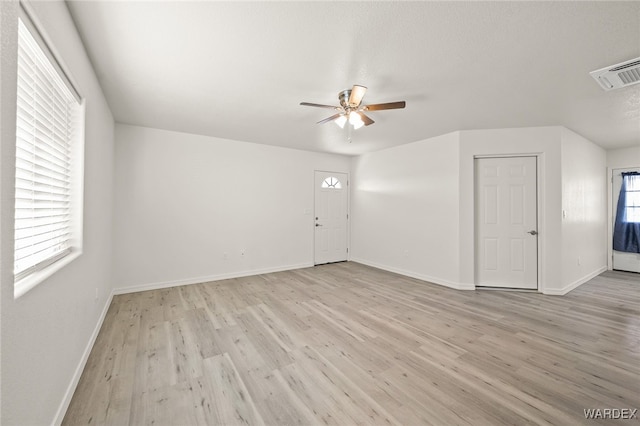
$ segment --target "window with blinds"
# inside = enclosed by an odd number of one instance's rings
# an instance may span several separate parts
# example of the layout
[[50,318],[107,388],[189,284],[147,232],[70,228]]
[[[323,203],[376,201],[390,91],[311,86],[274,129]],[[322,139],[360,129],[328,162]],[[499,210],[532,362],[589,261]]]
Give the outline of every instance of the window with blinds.
[[14,275],[16,282],[54,263],[72,252],[74,236],[74,214],[72,192],[74,143],[80,143],[82,107],[78,96],[69,88],[65,75],[61,76],[59,64],[51,61],[52,53],[43,51],[46,47],[37,34],[33,35],[30,29],[33,24],[21,18],[19,22],[18,55],[16,150],[15,201],[15,242]]
[[631,223],[640,223],[640,173],[624,173],[623,176],[625,186],[625,200],[623,221]]

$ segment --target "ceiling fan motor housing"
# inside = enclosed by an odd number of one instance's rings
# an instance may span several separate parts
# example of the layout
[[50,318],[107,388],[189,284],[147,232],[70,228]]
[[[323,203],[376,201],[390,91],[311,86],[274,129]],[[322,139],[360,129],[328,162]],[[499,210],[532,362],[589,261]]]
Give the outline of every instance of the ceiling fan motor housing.
[[352,90],[348,89],[343,91],[338,94],[338,98],[341,106],[346,110],[349,108],[353,108],[357,106],[358,105],[352,105],[348,103]]

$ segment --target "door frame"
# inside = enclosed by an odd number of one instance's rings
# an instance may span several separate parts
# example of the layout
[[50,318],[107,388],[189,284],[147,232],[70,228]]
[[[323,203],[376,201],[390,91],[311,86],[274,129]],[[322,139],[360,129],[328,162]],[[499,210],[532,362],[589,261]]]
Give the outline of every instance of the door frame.
[[316,258],[315,248],[316,246],[315,218],[316,206],[316,192],[315,176],[317,172],[324,173],[336,173],[345,174],[347,177],[347,207],[346,205],[347,214],[346,233],[347,257],[346,261],[349,262],[351,258],[351,229],[350,225],[351,221],[350,203],[351,193],[351,179],[349,171],[344,171],[320,169],[314,169],[311,176],[312,186],[312,193],[313,205],[310,226],[312,234],[311,242],[312,248],[312,262],[313,266],[317,266],[315,262]]
[[473,262],[474,285],[478,288],[477,258],[478,254],[476,250],[477,234],[476,195],[476,160],[486,158],[509,158],[532,157],[536,157],[536,202],[537,242],[537,256],[536,260],[537,266],[536,289],[526,290],[504,288],[495,288],[495,290],[510,291],[524,291],[544,293],[544,284],[543,275],[544,271],[542,259],[544,259],[545,252],[544,249],[546,242],[546,230],[544,216],[544,155],[540,153],[520,153],[516,154],[497,154],[473,155],[473,251],[474,255]]
[[607,201],[608,205],[607,220],[607,270],[613,270],[613,233],[615,218],[614,211],[617,207],[613,201],[615,195],[613,189],[613,178],[615,173],[620,173],[624,170],[639,168],[640,170],[640,165],[631,165],[625,166],[607,167],[607,190],[608,194]]

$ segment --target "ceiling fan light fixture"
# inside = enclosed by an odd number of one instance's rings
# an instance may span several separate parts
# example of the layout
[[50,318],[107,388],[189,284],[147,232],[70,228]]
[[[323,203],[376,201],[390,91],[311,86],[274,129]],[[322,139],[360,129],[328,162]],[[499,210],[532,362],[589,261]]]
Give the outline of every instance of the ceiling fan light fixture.
[[359,113],[355,112],[353,112],[349,114],[349,121],[351,125],[353,125],[354,129],[358,129],[364,125],[362,118]]
[[346,116],[342,115],[341,116],[334,120],[334,121],[340,128],[344,128],[344,126],[347,121],[347,120]]

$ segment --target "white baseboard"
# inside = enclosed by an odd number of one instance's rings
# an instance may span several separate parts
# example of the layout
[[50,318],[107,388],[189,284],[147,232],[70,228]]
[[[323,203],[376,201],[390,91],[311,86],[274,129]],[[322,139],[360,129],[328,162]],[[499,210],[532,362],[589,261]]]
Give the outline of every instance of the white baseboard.
[[314,267],[313,263],[305,263],[301,264],[291,265],[277,267],[235,272],[223,274],[219,274],[189,278],[160,282],[143,284],[117,288],[114,291],[114,295],[125,294],[166,288],[203,283],[228,279],[239,278],[263,274],[279,272],[310,267]]
[[56,413],[54,420],[52,424],[56,426],[61,425],[72,398],[78,384],[96,340],[106,316],[114,295],[114,292],[112,291],[105,304],[101,314],[90,338],[86,346],[83,354],[68,386],[63,399]]
[[376,268],[399,274],[431,283],[459,290],[475,290],[475,285],[469,284],[457,283],[442,279],[425,275],[410,271],[407,271],[402,269],[380,264],[357,258],[350,258],[351,261],[359,263]]
[[577,280],[560,289],[547,289],[543,291],[543,294],[550,295],[564,295],[597,276],[603,272],[607,270],[607,266],[605,265]]

